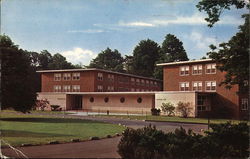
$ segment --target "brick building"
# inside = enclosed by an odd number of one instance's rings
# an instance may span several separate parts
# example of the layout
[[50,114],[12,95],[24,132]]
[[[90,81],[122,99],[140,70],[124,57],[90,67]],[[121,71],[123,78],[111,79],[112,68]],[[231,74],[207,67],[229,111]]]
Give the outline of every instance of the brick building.
[[224,79],[225,72],[217,71],[216,64],[213,60],[209,59],[205,59],[203,60],[187,61],[167,63],[157,64],[159,66],[163,66],[163,72],[164,76],[163,81],[163,91],[172,91],[189,92],[191,91],[200,92],[196,99],[196,103],[197,109],[196,116],[201,117],[210,116],[217,117],[221,118],[222,117],[243,118],[248,118],[248,107],[249,101],[248,82],[247,80],[243,86],[234,85],[231,89],[227,89],[223,86],[219,86]]

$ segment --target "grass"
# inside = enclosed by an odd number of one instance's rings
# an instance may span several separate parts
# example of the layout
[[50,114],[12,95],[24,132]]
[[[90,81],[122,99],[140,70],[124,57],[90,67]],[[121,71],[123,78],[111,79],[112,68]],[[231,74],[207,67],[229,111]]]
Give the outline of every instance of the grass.
[[[32,110],[28,113],[35,114],[50,114],[48,115],[57,114],[73,114],[69,112],[59,111],[52,111],[44,110],[46,111],[36,110]],[[22,112],[18,112],[14,110],[6,109],[8,110],[1,110],[2,113],[16,113],[14,114],[19,113],[20,113]]]
[[23,144],[31,144],[36,145],[45,144],[51,141],[69,142],[73,139],[77,139],[84,140],[88,139],[93,136],[101,137],[105,137],[107,135],[113,135],[116,133],[121,133],[124,129],[124,127],[117,125],[99,122],[86,120],[76,119],[70,119],[51,117],[44,117],[36,115],[14,114],[3,114],[2,112],[0,122],[1,138],[10,144],[14,146],[19,146]]
[[[174,122],[189,123],[206,124],[208,123],[208,119],[206,118],[185,118],[173,116],[172,117],[166,116],[151,116],[153,115],[142,116],[130,115],[132,116],[124,115],[100,115],[98,116],[107,117],[111,117],[127,119],[140,120],[148,120],[157,121]],[[237,120],[221,119],[210,119],[210,123],[216,124],[225,123],[229,121],[236,124],[242,121]],[[250,124],[250,122],[248,121],[247,122],[249,126]]]

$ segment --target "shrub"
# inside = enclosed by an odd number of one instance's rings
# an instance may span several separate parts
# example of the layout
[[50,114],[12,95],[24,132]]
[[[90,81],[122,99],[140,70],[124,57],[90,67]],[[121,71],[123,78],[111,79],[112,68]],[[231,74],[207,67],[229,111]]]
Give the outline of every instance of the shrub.
[[161,109],[163,109],[161,110],[167,114],[167,116],[175,115],[174,114],[174,112],[175,108],[173,104],[169,102],[165,103],[162,103]]
[[127,128],[122,135],[122,137],[118,146],[118,152],[122,158],[127,159],[143,158],[144,159],[204,159],[220,159],[243,158],[247,158],[249,153],[248,149],[249,145],[249,128],[246,123],[240,123],[237,125],[232,125],[230,122],[225,124],[211,125],[212,131],[205,132],[205,136],[200,135],[194,133],[190,130],[187,131],[181,127],[181,128],[175,130],[175,132],[165,133],[151,126],[135,130],[130,128]]
[[37,100],[35,104],[35,108],[40,110],[45,111],[43,110],[49,106],[49,101],[46,99],[40,99],[42,100]]
[[151,110],[151,114],[157,116],[159,116],[161,111],[160,109],[152,108]]
[[51,109],[52,111],[56,111],[59,110],[60,106],[58,105],[51,105]]
[[188,117],[191,112],[193,108],[191,107],[189,102],[185,103],[183,102],[179,102],[177,105],[176,110],[181,113],[181,116],[185,118]]

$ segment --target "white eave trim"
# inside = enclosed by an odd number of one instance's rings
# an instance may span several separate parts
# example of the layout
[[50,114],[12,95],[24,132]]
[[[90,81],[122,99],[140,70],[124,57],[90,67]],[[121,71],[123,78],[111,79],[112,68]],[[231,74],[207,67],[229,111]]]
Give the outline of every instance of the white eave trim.
[[195,63],[206,62],[213,61],[213,59],[201,59],[203,60],[199,60],[187,61],[181,61],[175,62],[165,63],[155,64],[158,66],[162,66],[173,65],[186,64]]

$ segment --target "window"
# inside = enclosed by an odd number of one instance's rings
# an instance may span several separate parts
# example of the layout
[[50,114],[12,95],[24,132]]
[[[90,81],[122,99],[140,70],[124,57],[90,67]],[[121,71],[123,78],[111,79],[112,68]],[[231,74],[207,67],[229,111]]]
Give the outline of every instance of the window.
[[215,74],[216,72],[216,64],[207,64],[206,67],[206,74]]
[[195,65],[191,68],[194,68],[191,70],[193,70],[192,74],[195,75],[201,75],[202,73],[202,65]]
[[69,73],[64,73],[63,76],[63,80],[67,81],[70,80],[71,80],[71,74]]
[[157,82],[155,80],[154,85],[155,86],[157,86]]
[[131,91],[134,92],[136,90],[133,88],[131,88]]
[[107,97],[106,98],[105,96],[104,101],[106,104],[109,100],[109,98]]
[[137,100],[138,103],[141,103],[142,102],[142,98],[140,96]]
[[72,87],[72,91],[75,92],[80,92],[80,85],[73,85]]
[[66,92],[70,92],[71,90],[71,86],[69,85],[64,85],[63,87],[63,91]]
[[92,97],[90,97],[89,100],[92,104],[94,102],[94,98]]
[[136,92],[140,92],[140,89],[138,88],[137,87]]
[[139,85],[140,85],[140,79],[136,79],[136,84]]
[[107,89],[108,92],[110,92],[114,91],[114,86],[108,86]]
[[197,110],[200,111],[206,111],[210,110],[210,107],[208,103],[208,100],[207,96],[202,95],[198,95],[197,104]]
[[80,73],[72,73],[72,80],[80,80]]
[[141,85],[145,85],[145,80],[142,79],[141,81]]
[[189,91],[189,82],[180,82],[179,85],[180,87],[180,91]]
[[133,78],[131,78],[131,84],[134,84],[135,83],[135,79]]
[[182,76],[189,75],[189,66],[181,66],[180,69],[180,75]]
[[202,91],[202,82],[200,81],[197,81],[193,82],[193,91]]
[[248,110],[248,98],[242,98],[241,101],[241,110]]
[[103,86],[102,85],[98,85],[97,88],[98,93],[99,92],[103,92]]
[[54,81],[61,81],[61,74],[59,73],[55,73],[54,76]]
[[59,85],[55,85],[54,88],[54,92],[61,92],[61,86]]
[[150,85],[153,86],[153,81],[150,81]]
[[100,82],[101,81],[103,80],[103,73],[98,73],[97,78]]
[[119,78],[119,82],[122,83],[129,83],[129,77],[120,76]]
[[123,97],[121,97],[120,100],[121,103],[124,103],[125,102],[125,98]]
[[206,91],[215,91],[216,89],[216,81],[206,81]]
[[114,75],[110,74],[108,74],[108,79],[110,82],[114,82]]
[[150,81],[146,80],[146,85],[149,86],[149,82]]

